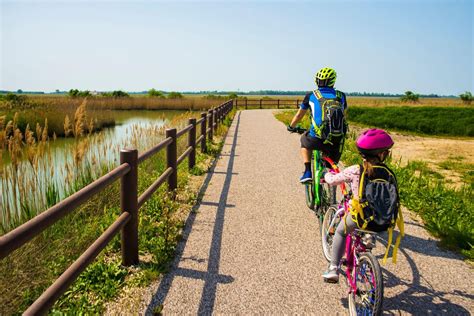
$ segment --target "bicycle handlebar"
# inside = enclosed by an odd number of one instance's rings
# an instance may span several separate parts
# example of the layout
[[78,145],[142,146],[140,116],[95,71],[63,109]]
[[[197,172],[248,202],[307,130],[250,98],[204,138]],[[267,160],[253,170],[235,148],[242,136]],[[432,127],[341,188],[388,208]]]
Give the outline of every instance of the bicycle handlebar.
[[293,133],[297,132],[295,133],[302,134],[304,133],[308,130],[298,126],[293,128],[289,125],[288,124],[287,129],[288,131],[292,133]]

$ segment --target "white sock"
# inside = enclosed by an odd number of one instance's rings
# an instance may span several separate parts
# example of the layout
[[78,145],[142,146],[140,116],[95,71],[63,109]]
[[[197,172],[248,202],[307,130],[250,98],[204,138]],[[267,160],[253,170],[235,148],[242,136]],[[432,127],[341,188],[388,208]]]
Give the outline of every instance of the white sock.
[[337,269],[337,266],[331,264],[329,267],[329,270],[333,270]]

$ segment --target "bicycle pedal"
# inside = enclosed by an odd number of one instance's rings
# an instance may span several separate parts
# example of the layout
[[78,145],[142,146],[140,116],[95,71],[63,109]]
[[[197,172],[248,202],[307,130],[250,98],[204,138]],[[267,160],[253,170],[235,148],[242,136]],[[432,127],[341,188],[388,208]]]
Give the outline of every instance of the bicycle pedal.
[[324,278],[324,282],[327,283],[331,284],[335,284],[339,283],[339,280],[325,279]]

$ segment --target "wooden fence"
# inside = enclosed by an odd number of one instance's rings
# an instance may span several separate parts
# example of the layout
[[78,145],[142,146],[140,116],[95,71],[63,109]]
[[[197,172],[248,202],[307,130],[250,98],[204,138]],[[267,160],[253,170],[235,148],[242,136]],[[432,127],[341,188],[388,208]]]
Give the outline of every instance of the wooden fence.
[[[25,311],[25,315],[45,314],[54,303],[67,289],[79,275],[97,256],[106,246],[114,236],[121,232],[121,242],[122,264],[126,266],[138,264],[138,235],[139,209],[163,183],[167,182],[169,191],[174,192],[177,187],[177,166],[188,157],[188,167],[193,168],[195,164],[196,150],[199,144],[202,152],[206,152],[206,143],[207,139],[211,140],[218,126],[232,109],[234,100],[230,100],[217,107],[202,114],[199,120],[189,119],[188,125],[181,130],[171,129],[166,129],[166,138],[153,148],[139,155],[137,149],[125,149],[120,151],[120,165],[108,173],[62,201],[13,230],[0,237],[0,260],[6,257],[16,249],[23,245],[94,196],[116,181],[120,178],[120,196],[121,214],[83,254]],[[138,197],[138,165],[142,162],[161,151],[166,149],[167,168],[155,182],[142,194]],[[178,158],[177,153],[177,139],[188,132],[188,146]],[[198,126],[200,129],[200,136],[196,138]]]
[[257,108],[261,109],[268,108],[298,108],[300,104],[300,100],[298,99],[239,99],[235,99],[234,102],[236,109],[240,107],[246,109],[253,108]]

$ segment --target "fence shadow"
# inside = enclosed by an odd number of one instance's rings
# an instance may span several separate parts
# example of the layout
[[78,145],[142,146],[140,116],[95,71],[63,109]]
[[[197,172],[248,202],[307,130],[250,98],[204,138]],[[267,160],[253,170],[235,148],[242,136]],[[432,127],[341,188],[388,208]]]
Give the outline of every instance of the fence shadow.
[[[455,290],[451,292],[439,291],[432,287],[426,279],[425,280],[428,286],[421,284],[421,280],[424,279],[417,266],[413,258],[407,253],[406,249],[416,252],[431,256],[453,258],[457,258],[456,254],[438,249],[436,240],[429,240],[406,234],[399,250],[399,255],[403,255],[410,267],[412,274],[412,278],[407,280],[399,277],[395,274],[382,267],[385,288],[399,287],[407,287],[405,290],[390,298],[384,298],[384,310],[386,314],[394,314],[407,313],[411,314],[456,315],[470,315],[470,312],[464,307],[451,301],[448,296],[460,296],[468,298],[472,300],[474,296],[463,291]],[[378,239],[385,247],[387,244],[387,233],[382,233]],[[381,260],[383,255],[376,256]]]
[[474,296],[463,291],[455,290],[451,292],[439,291],[430,286],[428,282],[428,286],[422,285],[420,280],[423,278],[414,261],[402,247],[399,252],[404,255],[412,271],[412,280],[404,280],[382,267],[384,278],[384,286],[387,288],[401,286],[407,287],[407,289],[390,298],[385,298],[384,303],[384,310],[389,314],[394,314],[407,313],[417,315],[423,314],[440,315],[470,315],[470,312],[464,307],[451,301],[447,296],[461,296],[473,300]]
[[[195,205],[189,215],[186,221],[182,241],[178,244],[175,258],[168,273],[162,279],[156,292],[153,296],[145,312],[145,315],[154,315],[154,308],[163,305],[170,290],[173,281],[176,276],[204,280],[204,285],[198,312],[199,315],[211,315],[213,311],[216,297],[217,284],[224,284],[233,282],[234,278],[231,276],[219,274],[219,267],[223,227],[226,208],[236,206],[227,204],[227,199],[230,187],[232,176],[236,174],[233,172],[233,168],[240,121],[240,111],[236,116],[236,126],[232,136],[230,135],[233,139],[226,175],[223,186],[217,206],[216,216],[213,231],[209,254],[208,265],[206,272],[189,269],[180,268],[179,263],[184,260],[206,260],[194,258],[183,257],[186,242],[191,232],[197,213],[200,204]],[[202,196],[207,189],[214,173],[222,173],[214,171],[218,160],[216,158],[200,190],[199,195]],[[216,203],[202,202],[202,204],[214,204]]]

